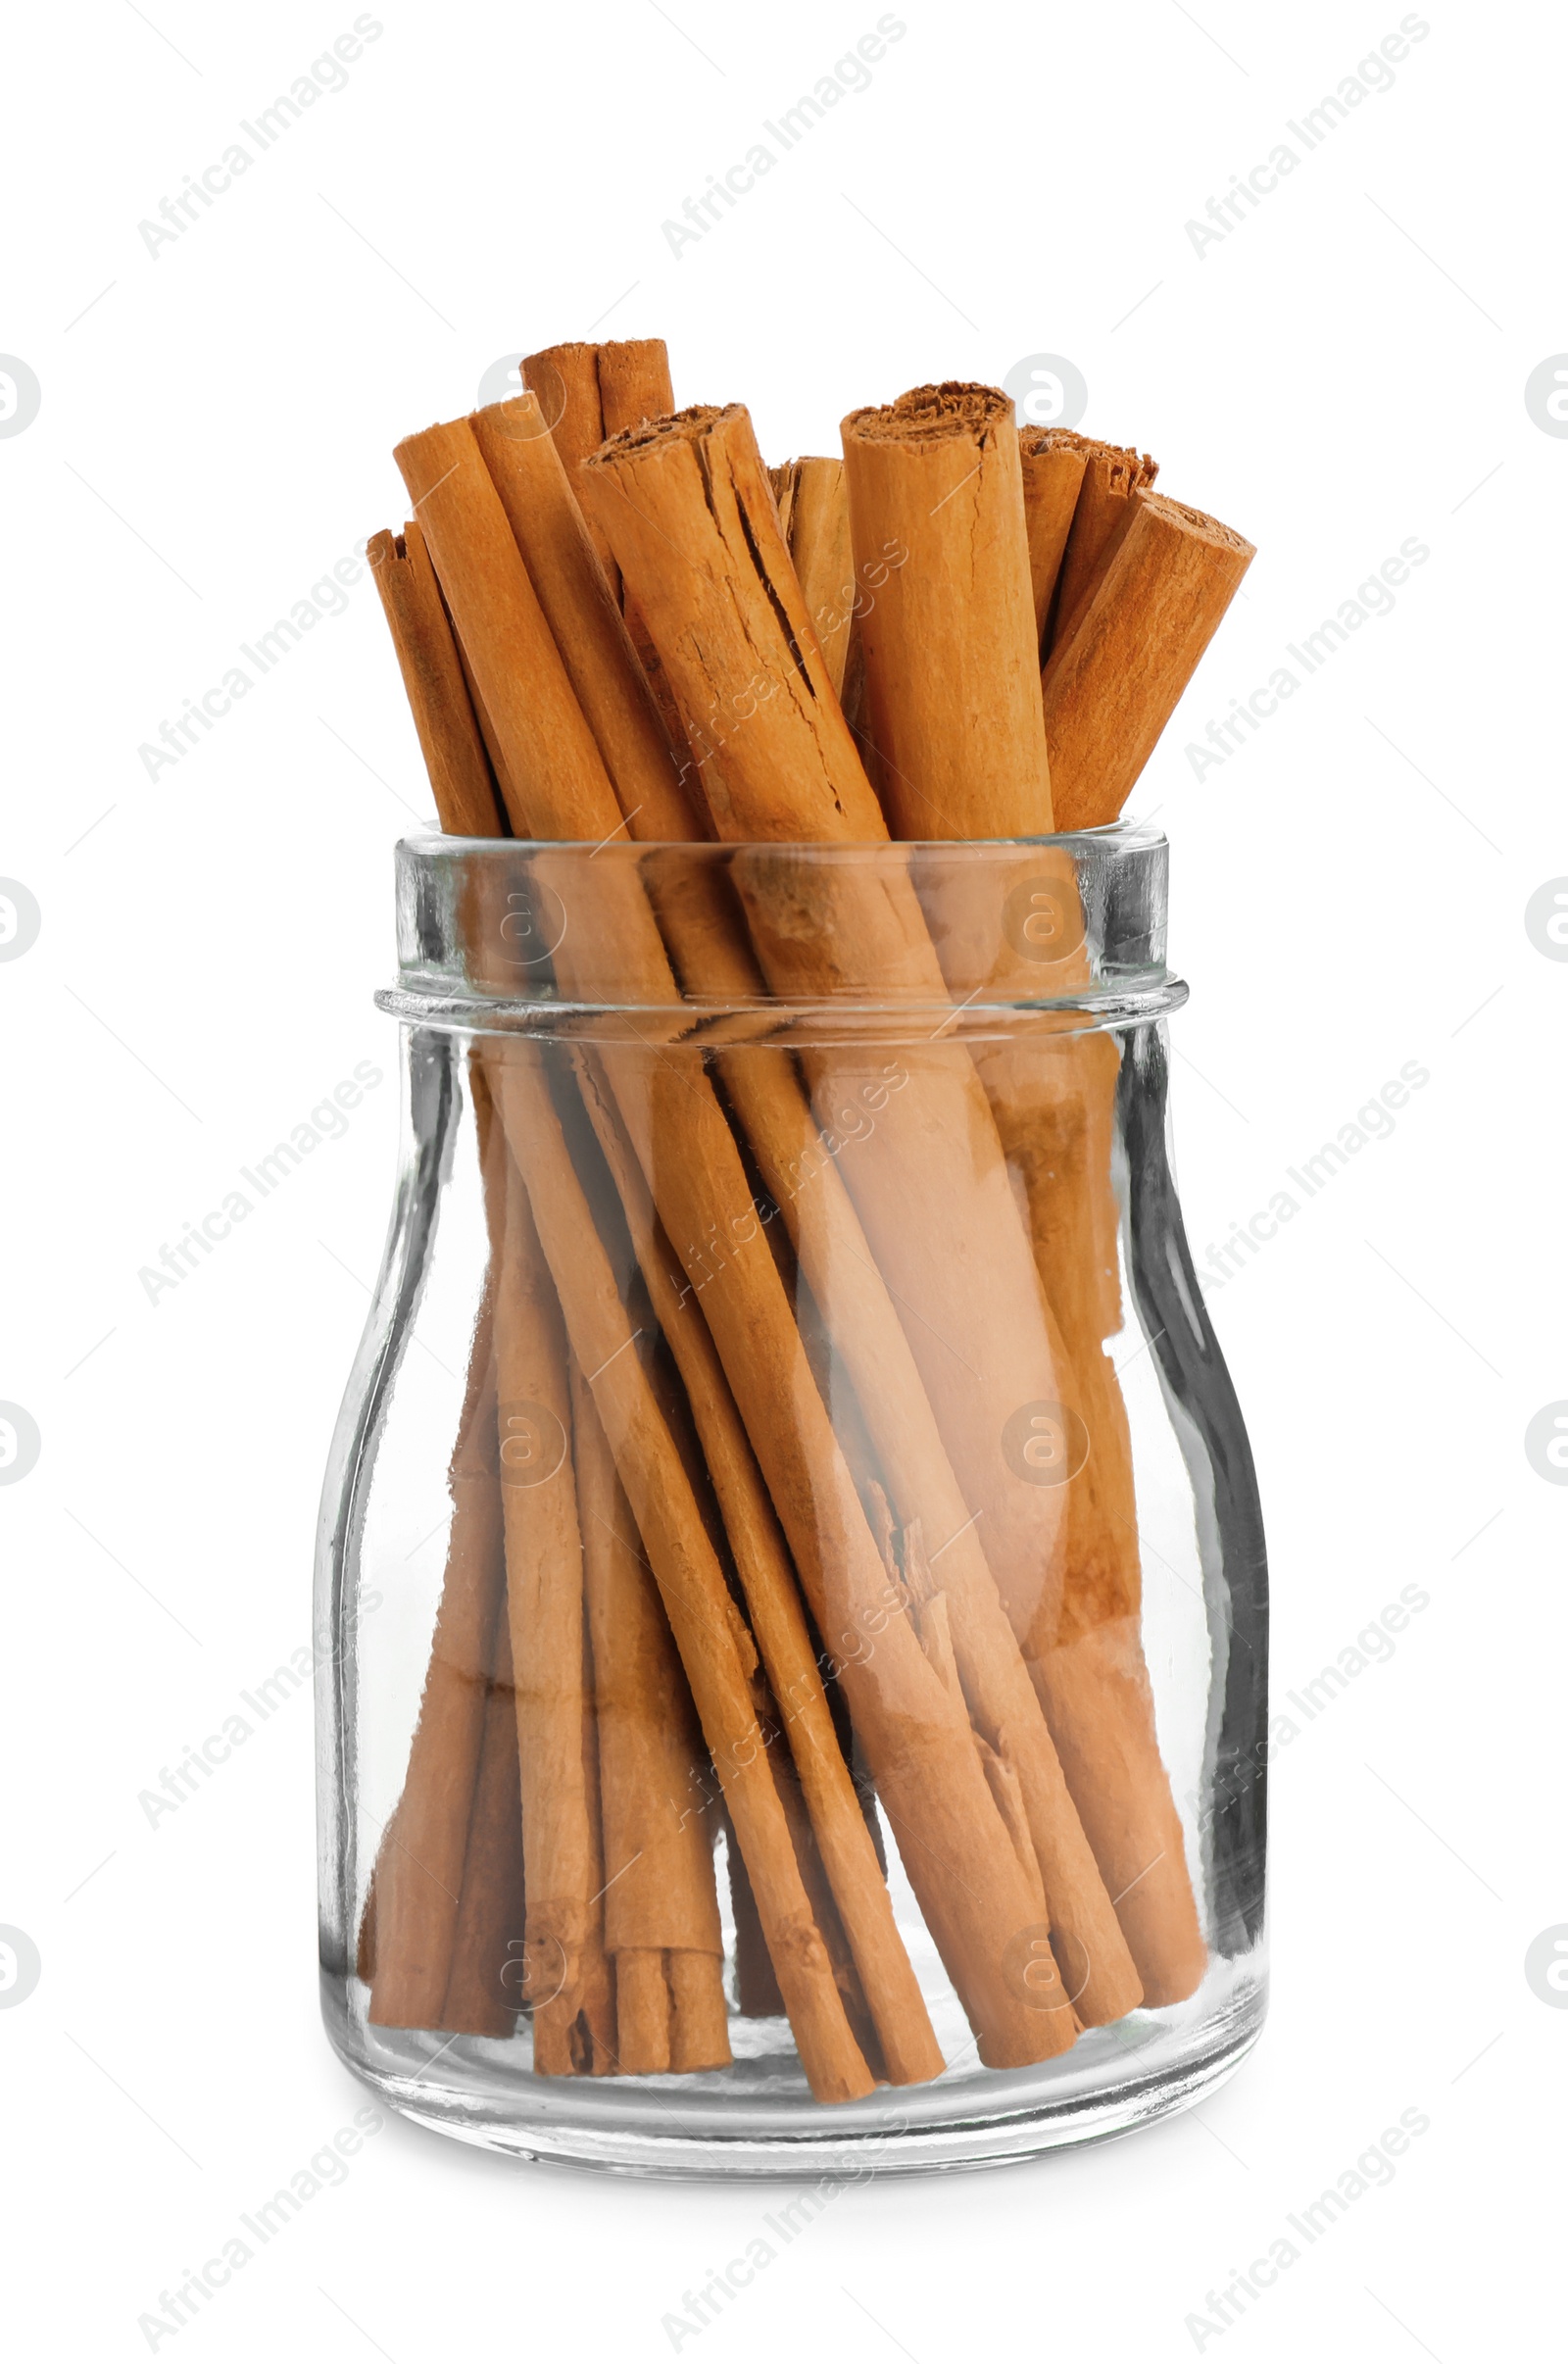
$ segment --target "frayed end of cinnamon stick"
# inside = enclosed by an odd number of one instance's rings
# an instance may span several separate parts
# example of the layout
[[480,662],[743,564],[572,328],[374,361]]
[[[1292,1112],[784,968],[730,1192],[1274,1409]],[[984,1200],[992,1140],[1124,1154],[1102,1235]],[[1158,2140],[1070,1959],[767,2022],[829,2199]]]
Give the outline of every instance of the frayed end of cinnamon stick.
[[1135,446],[1122,447],[1067,429],[1025,426],[1020,428],[1020,449],[1027,458],[1051,449],[1069,448],[1082,452],[1087,462],[1099,469],[1108,486],[1127,495],[1152,486],[1159,472],[1159,465],[1150,454],[1140,454]]
[[861,440],[926,443],[998,434],[1014,422],[1014,408],[1011,398],[999,388],[969,381],[946,381],[914,387],[885,406],[872,406],[851,413],[843,422],[844,435]]
[[1082,454],[1086,462],[1100,462],[1105,466],[1117,490],[1129,492],[1151,488],[1158,475],[1158,463],[1147,454],[1139,454],[1136,447],[1119,447],[1066,428],[1026,424],[1019,427],[1020,452],[1026,461],[1052,451],[1068,450]]
[[745,405],[733,404],[723,406],[696,405],[658,419],[645,420],[611,436],[582,463],[589,468],[606,467],[628,453],[645,451],[661,444],[697,443],[714,423],[744,415]]

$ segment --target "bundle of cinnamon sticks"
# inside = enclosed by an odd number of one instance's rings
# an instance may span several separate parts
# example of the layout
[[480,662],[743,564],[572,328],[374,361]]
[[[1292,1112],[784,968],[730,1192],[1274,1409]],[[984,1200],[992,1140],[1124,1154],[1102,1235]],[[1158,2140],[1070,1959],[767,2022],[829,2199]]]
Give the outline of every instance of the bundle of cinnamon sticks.
[[[811,2093],[827,2101],[938,2076],[946,2065],[887,1886],[885,1828],[987,2066],[1017,2068],[1063,2053],[1083,2030],[1192,1995],[1208,1958],[1140,1641],[1141,1584],[1130,1431],[1106,1342],[1121,1328],[1112,1154],[1118,1048],[1103,1032],[973,1041],[938,1026],[898,1057],[849,1035],[653,1053],[630,1040],[476,1035],[467,1061],[491,1252],[455,1452],[446,1576],[403,1791],[381,1842],[359,1939],[372,2023],[506,2038],[526,2013],[539,2074],[645,2074],[723,2067],[732,2011],[786,2014]],[[572,879],[573,920],[551,954],[563,1000],[658,1010],[850,998],[1009,1002],[1090,981],[1067,851],[1025,847],[945,885],[939,923],[906,866],[826,862],[802,848],[1038,837],[1114,820],[1253,555],[1229,528],[1153,492],[1151,460],[1063,430],[1018,429],[1005,395],[967,383],[927,386],[844,420],[843,455],[764,467],[744,407],[675,409],[662,343],[556,346],[525,361],[520,397],[411,436],[396,452],[414,517],[369,549],[444,831],[530,841],[533,877]],[[664,854],[598,866],[585,911],[580,855],[618,838],[659,849],[736,841],[729,866]],[[726,1860],[738,1993],[727,1996],[715,1856]]]

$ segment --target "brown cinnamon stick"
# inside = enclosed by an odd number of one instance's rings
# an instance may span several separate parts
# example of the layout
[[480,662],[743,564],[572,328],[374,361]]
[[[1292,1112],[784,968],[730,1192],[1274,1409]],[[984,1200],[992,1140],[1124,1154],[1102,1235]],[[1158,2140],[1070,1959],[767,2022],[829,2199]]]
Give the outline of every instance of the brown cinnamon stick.
[[644,819],[646,834],[676,840],[692,831],[691,807],[680,791],[664,728],[537,400],[531,393],[474,414],[469,422],[564,666],[566,675],[628,816]]
[[[497,1735],[497,1721],[514,1716],[505,1617],[499,1613],[504,1582],[494,1427],[493,1265],[472,1345],[453,1475],[454,1516],[424,1699],[399,1805],[387,1826],[360,1935],[361,1973],[373,1988],[370,2016],[384,2024],[425,2025],[477,2034],[508,2034],[520,1996],[501,1991],[485,1957],[517,1915],[520,1834],[514,1746]],[[370,538],[369,553],[444,829],[453,834],[498,835],[503,825],[454,635],[417,526],[396,541],[385,531]],[[493,1162],[486,1154],[489,1106],[480,1069],[469,1070],[489,1215],[496,1211]],[[473,1687],[494,1662],[482,1701]]]
[[[541,414],[569,473],[611,433],[672,406],[664,400],[646,413],[641,407],[642,385],[653,372],[656,391],[667,386],[667,358],[661,340],[638,340],[623,344],[563,343],[524,357],[521,371],[524,387],[538,398]],[[601,545],[600,556],[618,602],[620,594],[619,575],[607,545]],[[606,390],[615,424],[607,423]],[[632,403],[638,404],[633,416],[626,415]]]
[[578,472],[579,497],[613,549],[659,651],[698,763],[701,792],[722,836],[751,835],[740,818],[770,807],[799,825],[767,829],[765,835],[880,837],[886,828],[838,703],[811,619],[784,545],[775,503],[743,407],[698,409],[625,434],[600,449]]
[[620,818],[601,755],[575,695],[473,432],[466,419],[436,425],[400,443],[395,453],[508,773],[509,816],[517,834],[570,838],[584,810],[607,815],[604,831],[612,831]]
[[[555,346],[524,359],[523,385],[538,397],[543,418],[573,485],[580,463],[606,438],[674,410],[666,349],[661,339]],[[662,677],[661,665],[634,602],[625,601],[619,573],[609,548],[590,521],[589,527],[617,604],[624,605],[626,624],[672,745],[685,754],[679,721]]]
[[[574,1453],[593,1658],[605,1892],[605,1946],[614,1961],[618,2067],[625,2073],[721,2067],[730,2060],[722,1988],[722,1951],[711,1848],[697,1799],[700,1740],[684,1674],[588,1386],[575,1368],[572,1382]],[[677,1969],[676,1955],[694,1957]]]
[[1078,620],[1055,646],[1042,677],[1045,720],[1052,751],[1058,829],[1098,827],[1115,818],[1165,727],[1255,553],[1250,542],[1216,520],[1156,494],[1142,492],[1130,505],[1129,518]]
[[488,1691],[481,1751],[466,1845],[451,1972],[438,2027],[452,2031],[509,2039],[514,2032],[526,1945],[524,1887],[515,1708],[507,1619],[498,1616],[495,1641],[496,1672]]
[[1037,645],[1043,662],[1052,605],[1092,442],[1068,429],[1027,425],[1019,428],[1019,448]]
[[835,459],[804,456],[769,471],[779,510],[780,522],[801,588],[820,643],[828,677],[841,699],[857,599],[842,463]]
[[422,535],[413,522],[400,537],[383,530],[368,538],[367,555],[389,626],[443,827],[455,834],[490,837],[501,833],[502,825],[491,767],[467,693],[460,660]]
[[476,1327],[461,1419],[448,1479],[453,1506],[445,1574],[426,1678],[400,1800],[389,1822],[374,1871],[375,1940],[368,2017],[374,2025],[433,2029],[443,2024],[493,1659],[494,1634],[504,1585],[496,1436],[492,1307],[487,1301]]
[[1134,450],[1092,441],[1087,446],[1085,470],[1059,572],[1046,646],[1051,651],[1068,636],[1131,518],[1132,505],[1140,493],[1152,487],[1158,473],[1157,463]]
[[[973,416],[973,388],[955,383],[917,388],[892,407],[854,412],[842,426],[855,550],[868,556],[895,528],[910,554],[863,620],[868,729],[891,832],[903,838],[941,838],[984,834],[967,822],[975,778],[1007,780],[1021,819],[1015,834],[1047,832],[1053,827],[1051,775],[1038,687],[1031,570],[1019,444],[1007,397],[955,444],[953,421]],[[930,508],[904,495],[907,477],[929,446],[931,456],[921,473],[926,490],[939,485]],[[961,449],[967,475],[946,464],[953,450]]]
[[537,2074],[602,2073],[613,2066],[613,2022],[604,1942],[597,1824],[590,1810],[585,1763],[591,1713],[584,1681],[583,1561],[573,1480],[569,1385],[561,1317],[520,1174],[508,1163],[504,1242],[496,1290],[496,1348],[500,1476],[505,1524],[508,1612],[514,1660],[526,1884],[527,1977],[523,1995],[533,2005],[534,2065]]

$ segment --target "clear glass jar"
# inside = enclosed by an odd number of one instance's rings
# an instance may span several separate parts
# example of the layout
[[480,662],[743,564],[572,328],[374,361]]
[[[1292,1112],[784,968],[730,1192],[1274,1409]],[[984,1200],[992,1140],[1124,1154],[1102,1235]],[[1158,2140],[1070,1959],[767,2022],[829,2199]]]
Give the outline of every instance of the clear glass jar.
[[492,2148],[633,2173],[834,2174],[988,2164],[1131,2129],[1211,2089],[1256,2039],[1264,2006],[1266,1569],[1251,1455],[1188,1252],[1167,1155],[1165,1020],[1186,995],[1164,964],[1166,846],[1128,826],[1014,844],[583,848],[419,838],[398,849],[399,984],[378,999],[406,1030],[405,1157],[377,1291],[333,1447],[320,1526],[318,1615],[337,1637],[318,1690],[323,2015],[345,2063],[407,2116]]

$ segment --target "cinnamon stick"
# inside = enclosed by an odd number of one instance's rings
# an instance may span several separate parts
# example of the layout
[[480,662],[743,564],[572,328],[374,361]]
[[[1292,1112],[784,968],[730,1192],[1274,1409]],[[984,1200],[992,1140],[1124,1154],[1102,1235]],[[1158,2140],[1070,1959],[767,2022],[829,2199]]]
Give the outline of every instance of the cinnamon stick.
[[434,2029],[442,2024],[463,1886],[464,1868],[481,1750],[503,1575],[492,1307],[487,1299],[476,1326],[458,1435],[447,1479],[453,1506],[444,1579],[426,1677],[401,1797],[384,1836],[374,1872],[375,1925],[369,2018],[373,2025]]
[[603,1882],[596,1818],[590,1813],[585,1763],[591,1713],[584,1679],[583,1562],[573,1479],[569,1384],[561,1316],[520,1174],[508,1162],[504,1242],[496,1292],[496,1349],[500,1477],[505,1528],[508,1613],[513,1650],[526,1883],[526,1997],[533,2005],[534,2066],[538,2074],[603,2073],[613,2066],[613,2028],[600,1896]]
[[[424,1699],[398,1807],[386,1828],[362,1925],[359,1969],[373,1991],[369,2015],[380,2023],[439,2026],[462,2033],[509,2033],[518,1996],[498,1993],[495,1975],[474,1965],[516,1911],[520,1816],[516,1795],[515,1745],[496,1736],[497,1718],[514,1716],[506,1619],[498,1613],[504,1582],[494,1428],[493,1264],[473,1340],[453,1472],[454,1516]],[[416,524],[400,537],[378,532],[368,545],[444,830],[452,834],[496,835],[502,824],[456,641]],[[479,1067],[469,1070],[492,1237],[497,1229],[493,1162],[486,1153],[489,1105]],[[473,1689],[493,1653],[496,1670],[480,1703]],[[508,1830],[503,1799],[509,1798],[516,1828]],[[475,1464],[460,1476],[465,1452]]]
[[423,538],[416,524],[411,524],[400,537],[383,530],[369,537],[366,553],[393,639],[408,698],[444,828],[456,834],[489,837],[502,833],[495,784]]
[[1045,720],[1052,751],[1058,829],[1102,826],[1116,817],[1215,632],[1254,554],[1251,544],[1217,520],[1156,494],[1142,492],[1131,502],[1128,521],[1080,617],[1054,649],[1042,678]]
[[1037,646],[1043,662],[1052,604],[1092,442],[1069,429],[1025,425],[1019,429],[1019,449]]
[[786,2008],[765,1941],[754,1892],[733,1830],[726,1827],[727,1867],[735,1934],[734,1951],[738,2011],[743,2018],[784,2017]]
[[395,453],[506,767],[509,816],[517,835],[570,838],[577,834],[574,821],[587,809],[606,814],[605,832],[614,829],[620,817],[598,748],[575,695],[468,420],[438,424],[400,443]]
[[722,1949],[710,1847],[702,1814],[694,1809],[700,1743],[684,1675],[589,1388],[574,1366],[572,1380],[574,1456],[593,1658],[605,1887],[605,1946],[614,1960],[617,2066],[625,2073],[721,2067],[730,2061],[722,1984]]
[[842,698],[852,623],[856,610],[856,587],[842,462],[833,458],[802,457],[769,471],[779,511],[780,522],[799,583],[822,649],[826,670],[836,695]]
[[[1007,397],[977,433],[961,438],[968,478],[947,465],[956,421],[971,415],[974,389],[953,383],[918,388],[892,407],[855,412],[842,426],[855,549],[867,555],[896,529],[910,554],[863,620],[868,728],[889,826],[894,836],[928,839],[984,834],[964,817],[972,808],[974,778],[1007,780],[1020,820],[1015,834],[1047,833],[1053,826],[1052,782],[1038,683],[1031,566],[1018,441]],[[911,468],[920,471],[924,490],[942,484],[929,510],[904,492]]]
[[1085,470],[1061,564],[1045,650],[1052,650],[1069,635],[1132,516],[1132,505],[1140,493],[1152,487],[1158,473],[1157,463],[1135,450],[1092,441],[1087,446]]
[[[770,806],[800,825],[761,834],[880,836],[885,826],[836,698],[811,619],[783,542],[775,502],[742,405],[718,411],[700,407],[618,436],[578,470],[579,497],[614,552],[658,648],[698,763],[701,792],[722,836],[751,835],[740,819]],[[710,490],[719,514],[707,511]]]
[[489,1687],[480,1757],[466,1849],[462,1887],[446,1998],[436,2025],[445,2030],[506,2039],[514,2033],[526,1945],[525,1911],[515,1706],[508,1627],[504,1616],[496,1620],[496,1673]]
[[[662,340],[651,339],[604,343],[565,342],[526,356],[520,368],[524,388],[537,397],[544,420],[569,473],[611,434],[670,410],[667,355]],[[607,574],[619,595],[619,579],[607,545],[600,551]]]
[[[674,410],[666,349],[662,339],[558,345],[526,358],[522,369],[524,386],[538,398],[543,418],[572,483],[583,460],[606,438]],[[627,603],[613,557],[590,520],[589,527],[616,603],[624,606],[626,623],[672,745],[685,754],[679,721],[662,677],[661,665],[634,601]]]

